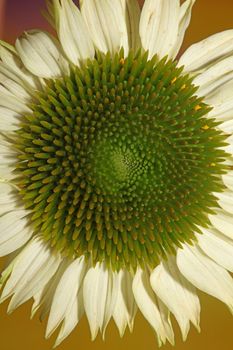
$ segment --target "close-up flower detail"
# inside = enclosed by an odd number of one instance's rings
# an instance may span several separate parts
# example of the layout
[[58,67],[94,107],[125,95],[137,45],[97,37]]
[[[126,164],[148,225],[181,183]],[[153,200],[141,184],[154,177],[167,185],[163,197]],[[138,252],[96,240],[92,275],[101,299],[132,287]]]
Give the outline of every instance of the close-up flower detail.
[[122,337],[127,327],[132,331],[137,310],[144,316],[156,333],[159,345],[175,343],[170,314],[174,316],[180,327],[184,341],[187,337],[191,323],[200,331],[200,305],[198,289],[222,301],[233,313],[233,282],[230,274],[233,270],[233,74],[233,29],[215,34],[179,53],[190,19],[195,0],[146,0],[141,9],[137,0],[82,0],[79,7],[71,0],[46,0],[47,10],[44,15],[58,35],[38,30],[25,31],[16,41],[14,46],[0,40],[0,256],[8,256],[0,281],[1,303],[10,297],[9,313],[33,297],[32,317],[38,312],[42,319],[48,314],[46,338],[59,328],[55,346],[59,345],[74,329],[85,313],[88,320],[93,341],[100,330],[103,337],[112,317]]

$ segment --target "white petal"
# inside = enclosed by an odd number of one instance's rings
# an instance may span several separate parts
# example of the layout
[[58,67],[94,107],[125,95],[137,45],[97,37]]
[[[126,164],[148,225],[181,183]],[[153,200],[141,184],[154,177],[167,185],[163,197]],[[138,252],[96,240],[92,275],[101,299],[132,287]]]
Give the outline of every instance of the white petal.
[[11,262],[3,271],[2,273],[1,271],[0,282],[0,290],[2,290],[2,288],[5,283],[8,279],[12,272],[14,266],[14,262]]
[[33,238],[23,250],[15,259],[14,267],[11,275],[6,284],[1,297],[1,301],[3,301],[14,293],[14,295],[9,305],[8,310],[10,312],[27,300],[29,299],[47,283],[51,277],[56,271],[60,263],[60,259],[59,256],[52,254],[50,249],[40,238]]
[[167,338],[170,343],[174,346],[175,344],[174,334],[171,321],[170,318],[170,311],[167,307],[162,301],[162,300],[157,297],[158,304],[161,318],[163,323]]
[[179,61],[179,65],[185,65],[185,70],[189,72],[193,72],[202,69],[207,66],[217,61],[225,56],[227,56],[233,52],[233,30],[228,30],[223,32],[215,34],[189,47],[181,57]]
[[32,239],[23,250],[20,254],[16,256],[16,257],[11,264],[13,265],[12,272],[10,278],[9,278],[1,296],[1,302],[2,302],[14,293],[14,289],[20,281],[26,271],[28,271],[27,270],[29,264],[29,267],[34,258],[36,258],[38,254],[39,254],[42,247],[42,245],[39,241],[38,239]]
[[215,210],[216,214],[214,215],[209,215],[209,218],[214,228],[215,228],[225,235],[233,240],[233,216],[225,211],[220,209],[217,209]]
[[49,312],[50,311],[54,296],[54,294],[56,290],[61,278],[66,270],[70,264],[70,260],[68,259],[63,259],[56,272],[52,277],[46,286],[44,286],[38,291],[33,295],[34,301],[31,312],[31,318],[33,318],[38,309],[41,307],[40,314],[40,319],[41,321],[46,317]]
[[212,92],[223,84],[229,82],[232,78],[233,80],[233,57],[231,56],[230,56],[218,62],[210,67],[197,76],[193,81],[193,83],[197,86],[199,86],[198,95],[199,96],[205,96],[209,97],[207,95],[212,93]]
[[[46,333],[46,337],[48,337],[53,333],[63,320],[66,316],[67,319],[72,306],[77,300],[78,294],[82,286],[84,276],[86,271],[87,265],[84,257],[74,260],[66,270],[61,278],[54,295],[47,326]],[[78,320],[78,315],[76,317]]]
[[145,0],[145,2],[142,11],[140,23],[140,34],[142,46],[145,50],[149,50],[149,59],[156,54],[161,58],[167,55],[171,57],[172,52],[177,42],[178,34],[179,22],[180,0]]
[[215,196],[217,196],[219,200],[218,201],[218,202],[222,208],[230,214],[233,214],[233,192],[228,190],[223,191],[225,192],[219,193],[215,193]]
[[55,17],[56,17],[54,6],[54,0],[45,0],[47,9],[46,10],[42,10],[42,13],[45,18],[51,26],[55,29],[56,29],[56,21]]
[[115,309],[116,299],[118,294],[119,286],[119,277],[117,273],[112,273],[111,280],[111,281],[108,285],[107,297],[106,301],[105,306],[104,318],[102,326],[100,328],[100,332],[101,330],[103,340],[105,340],[105,335],[106,329],[110,320],[113,315],[114,309]]
[[121,0],[122,5],[123,13],[127,27],[128,38],[129,48],[134,50],[135,52],[141,46],[141,42],[139,32],[139,27],[140,17],[141,13],[139,4],[137,0]]
[[177,262],[179,269],[184,276],[194,285],[201,290],[213,296],[227,304],[229,308],[233,311],[233,282],[231,277],[229,273],[223,268],[217,264],[211,259],[204,254],[198,247],[185,245],[183,249],[178,249],[177,258]]
[[[28,226],[28,220],[25,216],[28,214],[26,210],[23,209],[11,211],[1,216],[0,217],[0,233],[1,231],[0,240],[0,256],[3,256],[13,252],[22,246],[31,238],[33,230]],[[1,188],[3,186],[0,186],[0,190]]]
[[16,157],[16,153],[12,150],[11,144],[7,141],[0,135],[0,179],[10,180],[14,178],[16,176],[13,172],[15,168]]
[[54,348],[61,344],[61,343],[72,331],[76,326],[80,320],[84,313],[83,295],[82,286],[77,296],[75,299],[73,303],[67,311],[60,331],[55,343]]
[[18,249],[22,247],[28,242],[31,237],[33,232],[32,231],[30,228],[25,228],[27,229],[23,229],[19,232],[0,245],[0,256],[2,257],[14,252]]
[[[18,198],[17,197],[18,192],[14,186],[8,183],[0,182],[0,206],[2,205],[6,205],[11,204],[12,206],[12,208],[16,208],[16,205],[14,205]],[[8,212],[8,209],[4,210],[6,211],[0,212],[1,213],[0,215],[1,215]]]
[[218,124],[218,128],[227,134],[230,134],[231,135],[233,131],[233,120],[231,116],[230,120],[229,120],[222,122],[219,126]]
[[0,58],[2,62],[1,61],[0,67],[0,71],[5,74],[10,78],[22,84],[29,89],[31,88],[34,89],[39,89],[41,85],[38,79],[30,74],[23,65],[16,51],[13,47],[6,46],[6,43],[0,42]]
[[111,309],[113,313],[113,311],[115,300],[112,300],[112,295],[115,291],[114,292],[113,274],[107,269],[103,263],[98,263],[96,266],[89,269],[84,280],[83,292],[84,298],[84,305],[86,313],[89,323],[91,332],[92,340],[96,338],[99,328],[102,332],[105,330],[107,322],[109,321],[109,310]]
[[227,173],[222,176],[223,181],[226,186],[231,190],[233,191],[233,171],[230,171],[230,169]]
[[119,286],[117,291],[116,302],[113,312],[113,318],[119,330],[120,336],[123,337],[127,324],[129,327],[130,331],[132,331],[134,323],[134,319],[137,311],[137,307],[135,301],[132,289],[132,277],[130,273],[126,270],[122,270],[118,273],[119,277]]
[[189,331],[190,325],[190,320],[199,330],[200,305],[198,296],[197,296],[195,288],[182,276],[177,267],[175,259],[173,257],[169,257],[168,261],[162,263],[157,267],[153,271],[150,279],[153,290],[164,303],[168,308],[174,315],[181,329],[182,335],[184,340],[185,340]]
[[14,111],[8,108],[2,107],[0,105],[0,131],[4,132],[5,131],[14,131],[18,129],[19,127],[20,115]]
[[26,113],[30,113],[31,111],[31,109],[18,97],[17,97],[11,93],[6,91],[0,91],[0,106],[5,107],[16,112],[20,114]]
[[54,38],[51,37],[47,32],[35,31],[25,32],[16,42],[16,48],[22,61],[28,70],[35,75],[39,77],[46,78],[51,78],[58,77],[67,72],[67,63],[61,53],[59,49],[59,45]]
[[216,262],[223,267],[232,272],[233,272],[233,241],[223,235],[218,231],[212,228],[208,229],[203,229],[202,227],[203,234],[197,234],[198,244],[205,253]]
[[[233,99],[223,102],[222,103],[218,105],[214,105],[210,103],[209,104],[207,99],[204,101],[213,107],[214,107],[208,114],[210,118],[216,118],[217,120],[222,122],[232,120],[233,112]],[[220,127],[221,129],[221,126]]]
[[161,317],[160,311],[158,307],[156,297],[151,287],[148,272],[141,269],[138,269],[135,275],[133,282],[133,291],[135,299],[139,308],[144,316],[153,328],[157,334],[158,341],[158,345],[160,346],[166,343],[166,339],[169,338],[169,334],[172,333],[172,328],[170,329],[170,333],[166,334],[166,331],[164,327],[163,321]]
[[114,1],[110,0],[81,0],[81,12],[85,20],[89,30],[92,39],[96,48],[101,51],[105,53],[109,51],[113,54],[119,50],[123,46],[125,54],[126,56],[129,48],[127,28],[125,18],[122,9],[121,2],[118,0]]
[[14,79],[15,77],[13,76],[9,78],[10,74],[2,73],[1,67],[1,63],[0,66],[0,79],[2,86],[4,86],[10,92],[17,97],[21,99],[26,103],[30,102],[31,100],[31,96],[26,90],[24,86],[17,80],[19,79]]
[[12,313],[15,309],[28,300],[33,297],[34,294],[42,287],[46,285],[55,273],[61,261],[60,257],[58,256],[51,255],[46,261],[40,262],[40,266],[37,271],[36,269],[29,274],[27,270],[26,276],[22,279],[21,284],[15,289],[14,294],[9,304],[8,309],[8,313]]
[[205,97],[205,101],[212,106],[216,107],[220,107],[223,104],[232,101],[232,94],[233,84],[233,80],[231,80],[224,84],[223,84],[213,91],[212,93]]
[[191,19],[192,9],[194,4],[196,0],[187,0],[181,5],[179,15],[179,24],[177,41],[174,47],[174,49],[172,53],[172,57],[176,57],[180,49],[181,45],[182,45],[186,30],[188,27]]
[[89,58],[94,58],[95,53],[94,46],[90,37],[87,26],[81,15],[80,11],[75,5],[72,0],[62,0],[60,1],[55,1],[55,5],[57,16],[57,30],[60,41],[64,51],[70,61],[77,65],[81,59],[82,60]]

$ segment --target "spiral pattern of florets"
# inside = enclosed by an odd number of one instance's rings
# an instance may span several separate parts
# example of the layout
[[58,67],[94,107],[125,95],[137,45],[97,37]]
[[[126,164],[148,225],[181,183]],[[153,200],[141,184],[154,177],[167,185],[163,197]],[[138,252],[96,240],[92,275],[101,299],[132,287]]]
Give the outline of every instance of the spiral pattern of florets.
[[195,93],[197,89],[192,83],[192,79],[174,62],[165,58],[159,61],[156,56],[149,60],[147,53],[130,53],[126,59],[122,51],[112,56],[98,53],[95,59],[87,62],[80,67],[71,67],[70,75],[47,81],[44,90],[35,94],[35,99],[31,106],[33,113],[24,117],[15,138],[15,142],[19,151],[17,167],[17,183],[25,206],[31,213],[30,218],[35,234],[39,234],[62,254],[74,257],[84,255],[91,258],[93,263],[104,260],[112,269],[133,268],[145,264],[153,267],[168,253],[173,253],[182,242],[191,242],[199,226],[208,226],[208,216],[218,204],[213,192],[222,191],[221,175],[224,171],[225,152],[222,150],[226,137],[216,129],[217,123],[206,116],[210,109]]

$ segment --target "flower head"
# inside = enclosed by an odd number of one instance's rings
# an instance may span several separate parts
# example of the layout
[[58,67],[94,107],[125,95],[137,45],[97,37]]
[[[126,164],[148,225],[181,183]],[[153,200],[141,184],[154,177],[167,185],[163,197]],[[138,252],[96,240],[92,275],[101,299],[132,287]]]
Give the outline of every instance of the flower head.
[[229,271],[233,271],[232,246],[232,140],[231,131],[232,97],[230,91],[232,87],[233,48],[233,31],[229,30],[215,35],[190,47],[177,62],[176,58],[190,19],[194,0],[187,0],[181,4],[179,0],[146,0],[141,12],[137,0],[82,0],[79,10],[71,0],[47,1],[48,11],[45,15],[57,32],[58,39],[43,31],[27,31],[16,41],[15,48],[1,41],[0,50],[0,158],[0,214],[0,252],[1,256],[19,251],[2,275],[2,301],[11,296],[9,312],[33,296],[32,316],[40,307],[42,315],[49,312],[47,337],[62,323],[56,346],[75,328],[85,311],[89,322],[93,340],[100,329],[103,335],[112,316],[122,336],[127,326],[132,329],[137,306],[155,331],[160,345],[167,341],[174,343],[174,337],[169,315],[173,312],[185,340],[191,323],[199,329],[200,304],[195,287],[217,297],[233,309],[233,283]]

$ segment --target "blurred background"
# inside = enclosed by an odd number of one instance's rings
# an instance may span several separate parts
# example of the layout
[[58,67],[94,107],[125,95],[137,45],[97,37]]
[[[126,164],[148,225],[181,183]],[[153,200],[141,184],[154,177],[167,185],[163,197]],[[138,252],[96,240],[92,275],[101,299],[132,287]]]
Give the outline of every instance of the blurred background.
[[[229,350],[233,349],[233,319],[226,307],[213,298],[200,294],[202,307],[201,320],[201,327],[202,331],[200,335],[192,326],[187,342],[183,343],[178,328],[174,319],[173,320],[174,327],[176,334],[176,350]],[[132,335],[127,330],[123,339],[119,338],[117,330],[113,322],[109,324],[106,334],[106,339],[104,343],[99,335],[95,342],[90,342],[90,335],[86,319],[84,317],[74,332],[61,345],[57,350],[74,350],[78,349],[83,350],[122,350],[157,349],[156,337],[148,324],[138,312],[135,322],[135,327]],[[7,301],[0,308],[0,350],[14,350],[18,349],[31,350],[48,350],[52,348],[54,342],[55,336],[48,340],[44,339],[46,320],[41,323],[37,314],[32,321],[29,321],[31,302],[29,302],[18,309],[11,315],[6,315]],[[46,22],[41,15],[41,11],[45,8],[44,0],[0,0],[0,39],[14,44],[16,38],[25,30],[36,28],[51,30]],[[233,28],[233,0],[197,0],[195,5],[191,24],[187,32],[181,52],[190,45],[214,33],[227,29]],[[162,350],[170,350],[174,348],[169,345],[165,345]],[[0,259],[0,265],[5,262]]]

